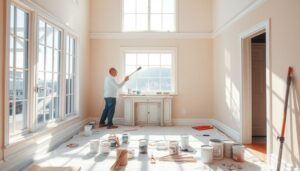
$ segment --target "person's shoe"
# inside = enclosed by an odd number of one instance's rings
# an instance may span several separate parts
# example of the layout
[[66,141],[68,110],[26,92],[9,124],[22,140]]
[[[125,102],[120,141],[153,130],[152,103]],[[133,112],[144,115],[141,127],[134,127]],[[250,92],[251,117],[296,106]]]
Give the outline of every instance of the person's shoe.
[[101,128],[107,126],[107,124],[99,124],[99,128]]
[[119,127],[117,126],[113,125],[111,126],[107,126],[107,129],[115,129]]

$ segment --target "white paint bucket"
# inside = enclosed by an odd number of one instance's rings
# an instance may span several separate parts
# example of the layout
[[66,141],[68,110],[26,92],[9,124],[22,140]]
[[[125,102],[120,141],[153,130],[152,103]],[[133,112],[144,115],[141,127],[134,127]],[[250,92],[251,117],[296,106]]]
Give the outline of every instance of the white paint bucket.
[[148,140],[146,139],[140,139],[139,142],[139,152],[142,154],[146,154],[148,150]]
[[135,152],[135,150],[133,149],[129,149],[127,155],[128,155],[128,159],[130,159],[134,158]]
[[101,149],[101,153],[103,154],[106,154],[110,152],[110,147],[111,143],[109,141],[105,140],[106,141],[101,141],[101,147],[100,145]]
[[202,145],[201,148],[201,161],[204,163],[211,163],[213,160],[213,147],[209,145]]
[[244,149],[245,149],[244,145],[240,144],[236,144],[232,145],[232,159],[238,162],[243,162],[244,160]]
[[181,146],[182,150],[187,150],[189,147],[189,136],[187,135],[182,135],[181,138]]
[[223,159],[223,142],[221,140],[217,139],[210,139],[209,141],[209,145],[213,147],[213,159],[215,159],[220,160],[218,159]]
[[169,141],[169,154],[173,155],[174,154],[178,154],[179,152],[179,142],[177,141]]
[[91,140],[90,143],[90,153],[98,153],[99,151],[99,140]]
[[87,136],[91,136],[92,134],[92,130],[91,132],[92,126],[93,125],[85,125],[84,128],[84,135]]
[[224,142],[224,156],[228,158],[232,158],[232,146],[234,143],[234,142],[230,140],[226,140],[222,142]]

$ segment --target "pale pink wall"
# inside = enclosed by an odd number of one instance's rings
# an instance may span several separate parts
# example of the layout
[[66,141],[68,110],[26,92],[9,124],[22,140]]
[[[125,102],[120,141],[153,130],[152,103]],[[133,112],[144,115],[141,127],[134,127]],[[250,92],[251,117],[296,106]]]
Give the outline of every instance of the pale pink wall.
[[240,132],[240,109],[241,103],[240,99],[241,93],[241,47],[239,37],[241,33],[247,30],[251,27],[264,20],[270,18],[271,20],[271,36],[270,40],[271,52],[271,61],[269,70],[272,72],[272,96],[271,100],[272,108],[271,118],[267,121],[272,130],[272,139],[269,146],[271,153],[278,154],[278,142],[276,139],[281,128],[282,115],[284,103],[286,75],[288,66],[291,65],[295,68],[293,85],[291,89],[289,110],[287,119],[286,140],[284,147],[284,155],[283,159],[288,162],[299,168],[300,166],[300,88],[300,59],[299,55],[300,43],[299,44],[300,36],[300,0],[281,1],[277,0],[268,0],[265,4],[239,20],[214,39],[213,43],[214,69],[214,117],[228,126]]
[[[210,32],[212,29],[212,0],[178,0],[178,32]],[[90,0],[90,32],[121,32],[122,24],[122,0]]]
[[5,55],[5,51],[4,53],[5,45],[5,18],[6,14],[5,9],[5,1],[1,1],[0,4],[0,162],[3,158],[3,154],[4,136],[4,94],[4,77],[5,69],[4,71]]
[[68,23],[70,28],[75,32],[78,38],[78,68],[77,70],[79,78],[77,79],[79,87],[78,91],[79,103],[78,112],[82,115],[87,115],[88,111],[86,101],[88,86],[89,75],[88,71],[89,63],[89,39],[88,35],[89,17],[89,1],[85,0],[78,0],[78,4],[73,2],[73,0],[50,0],[52,1],[46,0],[32,0],[36,3],[61,20],[64,24]]
[[[91,117],[99,117],[103,109],[103,82],[104,78],[107,74],[109,67],[114,66],[119,69],[121,68],[120,47],[177,47],[178,53],[177,51],[178,74],[177,78],[178,84],[178,95],[174,96],[173,111],[173,118],[176,119],[211,118],[212,114],[212,61],[211,57],[212,48],[210,39],[197,39],[175,40],[126,40],[102,40],[91,40],[91,45],[90,50],[91,54],[90,79],[90,91],[88,100],[89,104],[90,114]],[[124,117],[122,100],[120,97],[119,99],[116,112],[116,117]]]
[[258,0],[217,0],[213,0],[213,26],[214,30],[218,29],[219,28],[234,17],[241,12],[246,9],[249,5]]

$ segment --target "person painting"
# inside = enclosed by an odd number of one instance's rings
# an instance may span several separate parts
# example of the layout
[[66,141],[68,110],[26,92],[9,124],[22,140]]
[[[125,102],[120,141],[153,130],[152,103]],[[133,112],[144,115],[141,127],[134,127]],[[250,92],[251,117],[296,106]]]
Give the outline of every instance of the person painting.
[[[118,94],[118,89],[122,87],[129,79],[129,76],[126,76],[123,81],[124,82],[118,83],[116,82],[115,78],[118,74],[118,71],[114,68],[113,67],[109,69],[109,75],[105,78],[104,83],[104,93],[105,107],[102,113],[101,119],[100,120],[99,127],[103,127],[107,126],[107,129],[114,129],[119,127],[112,124],[114,123],[112,122],[115,110],[117,94]],[[105,124],[106,119],[107,117],[108,121],[107,124]]]

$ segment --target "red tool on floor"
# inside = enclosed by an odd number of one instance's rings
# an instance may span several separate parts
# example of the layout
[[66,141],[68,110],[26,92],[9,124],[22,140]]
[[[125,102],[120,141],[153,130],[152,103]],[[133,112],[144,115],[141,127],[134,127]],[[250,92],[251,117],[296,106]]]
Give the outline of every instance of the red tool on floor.
[[286,119],[288,103],[289,92],[292,79],[292,76],[293,68],[291,67],[290,66],[288,70],[287,85],[285,99],[284,109],[283,118],[282,124],[281,135],[276,138],[280,141],[280,147],[279,151],[277,167],[277,171],[280,171],[281,163],[282,154],[284,141],[285,139],[284,135],[285,133]]

